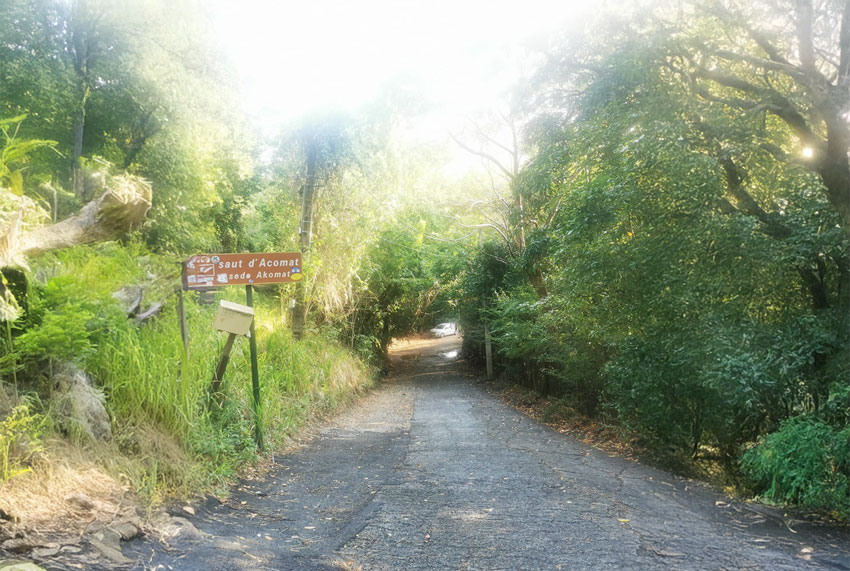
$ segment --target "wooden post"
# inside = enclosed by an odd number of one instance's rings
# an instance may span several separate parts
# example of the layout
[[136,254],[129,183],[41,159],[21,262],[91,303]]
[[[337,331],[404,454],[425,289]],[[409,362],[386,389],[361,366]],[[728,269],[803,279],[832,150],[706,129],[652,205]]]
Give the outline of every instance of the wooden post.
[[178,294],[177,313],[179,325],[183,346],[183,356],[184,364],[188,360],[189,354],[189,346],[190,346],[188,329],[185,311],[183,290],[181,286],[178,290]]
[[[249,336],[249,344],[251,364],[253,399],[253,409],[255,424],[255,441],[260,451],[264,450],[263,434],[260,401],[260,392],[258,368],[258,361],[255,328],[255,318],[251,320]],[[246,285],[246,305],[253,308],[253,289],[251,285]]]
[[221,356],[218,364],[215,370],[210,388],[210,397],[212,398],[220,392],[224,373],[228,364],[231,351],[236,335],[230,332],[227,339]]
[[491,336],[489,326],[485,321],[484,327],[485,337],[485,346],[486,364],[487,380],[493,380],[493,366],[492,355]]

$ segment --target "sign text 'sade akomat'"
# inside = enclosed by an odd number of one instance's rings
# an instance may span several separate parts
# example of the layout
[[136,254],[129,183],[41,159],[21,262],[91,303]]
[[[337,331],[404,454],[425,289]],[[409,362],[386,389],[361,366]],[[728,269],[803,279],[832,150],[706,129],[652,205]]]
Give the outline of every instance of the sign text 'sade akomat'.
[[184,289],[194,289],[235,285],[251,285],[296,282],[302,279],[300,253],[245,253],[241,254],[198,254],[187,259],[183,264],[182,278]]

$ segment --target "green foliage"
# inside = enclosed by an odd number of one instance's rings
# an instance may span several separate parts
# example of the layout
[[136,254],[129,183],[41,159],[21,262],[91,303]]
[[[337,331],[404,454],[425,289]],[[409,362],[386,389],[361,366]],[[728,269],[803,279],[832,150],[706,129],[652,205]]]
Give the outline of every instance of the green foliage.
[[43,148],[32,157],[27,169],[31,177],[64,178],[68,175],[68,161],[59,154],[67,151],[71,138],[71,114],[74,107],[73,73],[65,34],[61,24],[61,15],[64,11],[64,2],[28,1],[7,3],[0,12],[0,35],[5,39],[0,54],[0,67],[3,71],[3,81],[0,87],[0,116],[10,117],[26,114],[30,117],[22,126],[19,134],[22,138],[61,141],[57,148],[61,153],[48,152]]
[[56,142],[37,139],[22,139],[17,136],[21,122],[25,119],[27,115],[21,115],[17,117],[6,119],[0,118],[0,132],[4,138],[0,154],[0,185],[6,184],[13,194],[21,197],[24,193],[24,185],[23,174],[24,166],[32,152],[43,147],[54,147]]
[[[188,487],[205,478],[221,481],[254,456],[246,345],[238,342],[226,377],[224,405],[211,410],[203,406],[222,336],[210,329],[211,309],[186,296],[193,348],[185,359],[175,320],[166,316],[139,327],[124,314],[112,293],[129,284],[147,285],[146,299],[166,301],[166,315],[174,309],[175,260],[189,251],[296,250],[301,246],[302,204],[313,225],[301,290],[315,333],[297,343],[288,335],[287,290],[259,302],[257,319],[263,384],[262,414],[275,440],[288,433],[312,412],[342,402],[371,375],[350,353],[382,357],[392,339],[459,317],[467,356],[482,359],[485,323],[492,331],[498,371],[542,392],[556,394],[565,409],[620,422],[667,457],[720,460],[733,481],[743,475],[763,497],[848,512],[848,432],[850,424],[850,270],[846,186],[833,182],[847,173],[843,102],[826,105],[804,81],[807,69],[788,74],[802,52],[781,65],[766,61],[725,2],[688,7],[692,22],[650,17],[633,26],[612,18],[602,32],[560,48],[525,87],[524,117],[510,116],[511,130],[524,122],[525,148],[517,151],[503,187],[488,180],[487,192],[506,193],[494,209],[438,204],[442,186],[428,151],[406,147],[398,112],[409,100],[361,110],[310,117],[282,133],[261,173],[252,172],[253,141],[244,133],[227,69],[197,2],[22,0],[0,10],[0,129],[0,224],[22,221],[25,231],[76,209],[91,196],[67,193],[81,120],[83,165],[104,159],[152,182],[153,204],[140,238],[46,255],[33,264],[28,299],[15,299],[7,288],[0,309],[7,320],[2,369],[29,391],[38,391],[45,362],[71,359],[95,374],[106,393],[123,455],[145,459],[125,467],[136,487],[155,501],[165,489]],[[36,436],[39,413],[27,408],[8,416],[9,431]],[[817,6],[818,35],[839,20],[832,2]],[[459,212],[478,232],[476,248],[452,223]],[[780,11],[761,19],[776,28],[764,38],[782,48]],[[810,153],[833,153],[809,162],[799,151],[811,143]],[[498,230],[501,241],[481,241],[486,228]],[[823,70],[842,58],[817,55]],[[833,41],[827,32],[817,45],[820,52]],[[478,136],[508,151],[480,129]]]
[[312,188],[312,227],[309,253],[305,255],[303,291],[312,324],[335,329],[344,343],[366,358],[382,357],[391,338],[434,325],[434,320],[456,318],[449,290],[457,280],[462,259],[460,243],[450,241],[456,236],[440,208],[423,202],[415,190],[422,183],[424,167],[420,148],[412,152],[396,132],[397,123],[392,111],[367,108],[344,114],[330,113],[309,117],[282,133],[273,162],[257,179],[245,207],[246,239],[253,249],[298,250],[304,237],[300,222],[307,192]]
[[15,362],[22,365],[46,359],[76,361],[83,361],[93,352],[90,327],[95,318],[94,314],[88,312],[79,304],[70,304],[63,307],[61,312],[53,311],[46,314],[41,322],[18,337],[15,344]]
[[33,153],[42,148],[52,148],[56,145],[52,141],[22,138],[19,134],[20,126],[26,115],[5,119],[0,116],[0,129],[3,139],[0,149],[0,224],[13,227],[20,222],[21,229],[27,230],[44,222],[48,217],[49,206],[26,195],[24,190],[30,190],[25,183],[24,173],[28,168]]
[[813,417],[803,415],[792,418],[784,422],[778,431],[769,435],[744,455],[741,462],[744,473],[749,477],[754,490],[768,500],[781,503],[795,503],[802,506],[832,512],[845,518],[850,518],[850,428],[838,430]]
[[[76,159],[75,126],[83,116],[82,159],[98,157],[149,180],[153,188],[153,206],[144,230],[147,243],[158,251],[184,252],[238,247],[238,228],[221,227],[222,217],[239,218],[233,205],[250,176],[250,140],[244,131],[223,58],[212,49],[207,20],[188,2],[142,2],[26,0],[4,8],[0,16],[0,67],[4,71],[0,94],[0,116],[16,116],[0,125],[7,144],[0,161],[0,182],[20,195],[26,182],[28,192],[36,196],[40,182],[55,181],[59,218],[93,197],[75,187],[78,196],[73,200],[58,186],[72,187],[71,158]],[[27,113],[29,117],[19,129],[14,125]],[[52,203],[54,195],[39,197]],[[29,156],[25,163],[19,153]]]
[[[103,383],[111,411],[122,426],[137,427],[152,423],[189,454],[178,469],[169,473],[160,469],[158,482],[153,487],[157,499],[164,493],[197,485],[198,471],[205,483],[222,484],[256,455],[253,434],[251,382],[247,340],[238,340],[225,376],[223,408],[205,409],[212,371],[224,340],[222,334],[211,328],[214,308],[198,306],[191,295],[186,300],[191,340],[190,359],[182,364],[182,345],[175,318],[164,318],[142,328],[128,326],[114,330],[89,362],[90,371]],[[369,383],[371,373],[343,348],[329,338],[308,338],[299,343],[294,341],[273,304],[262,300],[257,308],[258,342],[262,400],[261,414],[265,428],[267,445],[273,448],[280,444],[312,414],[338,405]],[[145,445],[134,438],[124,438],[123,445],[127,454]],[[140,486],[149,469],[138,476]],[[174,309],[171,305],[165,312],[170,316]]]
[[0,422],[0,482],[4,482],[14,477],[31,471],[31,462],[43,449],[42,437],[45,421],[43,416],[32,412],[29,405],[24,402],[13,407]]
[[[813,124],[820,124],[789,79],[748,69],[744,45],[732,42],[721,59],[708,46],[725,45],[728,40],[712,20],[724,9],[717,3],[674,33],[660,20],[639,31],[626,26],[611,37],[600,34],[563,49],[564,58],[554,58],[527,87],[529,161],[513,182],[512,190],[522,196],[525,219],[539,221],[527,235],[527,249],[514,256],[492,244],[482,245],[463,278],[462,317],[467,351],[481,357],[484,320],[491,326],[498,370],[544,392],[562,395],[576,411],[603,415],[635,431],[656,454],[682,461],[720,461],[731,481],[740,481],[740,457],[753,443],[764,439],[763,450],[805,446],[814,457],[830,459],[839,451],[824,434],[846,435],[850,294],[850,246],[842,213],[818,170],[791,157],[799,151],[798,133],[781,118],[759,110],[763,95],[777,89]],[[763,478],[791,471],[811,477],[788,480],[768,496],[825,507],[824,488],[846,504],[847,486],[835,483],[821,465],[770,464],[764,458],[757,478],[762,493],[770,487]],[[819,420],[822,438],[785,421],[802,415]],[[532,274],[539,268],[549,294],[542,297]],[[843,462],[823,460],[836,474]],[[760,86],[749,91],[735,87],[748,82]],[[578,54],[582,61],[577,67],[565,63]],[[710,59],[708,69],[699,68],[702,57]]]
[[[15,324],[20,329],[4,362],[17,370],[20,389],[28,393],[49,392],[39,380],[45,360],[74,360],[90,373],[106,396],[106,404],[114,423],[116,447],[108,464],[128,478],[139,493],[154,503],[173,493],[189,493],[202,487],[223,484],[256,456],[253,428],[250,364],[246,340],[237,341],[225,378],[223,405],[207,407],[212,370],[225,338],[211,327],[216,307],[198,304],[194,293],[185,294],[191,341],[189,358],[185,360],[175,312],[173,261],[149,253],[143,245],[133,242],[125,246],[109,242],[95,247],[78,247],[48,255],[34,264],[29,299],[30,310]],[[338,406],[371,382],[372,372],[329,335],[293,341],[277,300],[257,295],[257,325],[262,391],[262,414],[269,446],[276,447],[314,413]],[[144,285],[146,301],[166,300],[163,316],[140,325],[128,318],[112,294],[127,285]],[[29,450],[37,450],[39,431],[50,410],[38,412],[17,411],[4,425],[11,431],[1,442],[8,451],[27,438]],[[24,468],[10,458],[7,475]],[[239,299],[243,289],[222,292],[224,296]]]
[[140,152],[133,171],[154,183],[153,204],[143,231],[147,242],[152,248],[162,251],[181,253],[193,253],[219,250],[215,215],[221,208],[223,190],[216,180],[219,174],[214,157],[209,155],[210,149],[185,133],[168,132],[160,135]]
[[4,356],[4,362],[22,368],[38,364],[46,360],[67,360],[83,365],[93,356],[111,331],[124,327],[127,317],[112,294],[124,286],[143,281],[145,270],[154,268],[144,263],[144,251],[136,244],[123,248],[112,242],[94,248],[80,247],[48,255],[38,261],[35,272],[46,277],[44,284],[33,283],[29,295],[29,308],[24,321],[16,325],[23,331],[13,340],[14,351]]
[[486,318],[485,313],[487,308],[495,303],[497,294],[516,285],[518,279],[516,273],[508,263],[510,257],[505,243],[490,241],[484,243],[468,261],[467,266],[462,273],[458,290],[459,304],[459,317],[464,333],[464,351],[478,362],[482,362],[484,355],[484,325]]
[[394,224],[382,232],[364,255],[356,309],[349,323],[344,325],[343,338],[351,339],[352,348],[359,347],[364,355],[383,356],[392,339],[429,328],[438,321],[456,319],[456,310],[447,299],[460,271],[462,260],[459,244],[442,242],[425,237],[443,234],[447,228],[439,217],[420,212],[416,218],[407,213],[398,215]]

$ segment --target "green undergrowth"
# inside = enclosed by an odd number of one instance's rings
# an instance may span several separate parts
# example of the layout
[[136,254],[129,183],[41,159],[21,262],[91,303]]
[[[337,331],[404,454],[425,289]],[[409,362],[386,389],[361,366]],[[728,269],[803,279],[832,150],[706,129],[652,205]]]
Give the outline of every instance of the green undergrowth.
[[[201,304],[197,294],[188,291],[184,297],[190,341],[188,358],[184,359],[176,308],[177,265],[171,260],[151,255],[138,245],[107,244],[97,247],[79,247],[43,258],[30,273],[29,293],[17,300],[23,309],[3,356],[5,384],[22,395],[38,395],[47,403],[34,413],[52,416],[47,371],[59,360],[72,360],[92,375],[96,385],[103,390],[113,426],[114,440],[106,445],[82,441],[79,436],[63,435],[96,454],[101,465],[120,481],[124,481],[152,506],[170,496],[186,496],[203,491],[220,490],[259,455],[253,436],[252,390],[248,339],[240,337],[235,342],[219,399],[209,399],[210,380],[227,335],[212,328],[217,303]],[[275,450],[312,416],[339,406],[372,382],[375,372],[334,340],[332,334],[313,333],[300,341],[294,340],[274,290],[255,294],[255,306],[261,392],[261,411],[267,450]],[[141,325],[126,317],[113,293],[129,284],[146,286],[144,307],[161,300],[165,304],[160,314]],[[216,292],[217,298],[245,304],[245,288],[226,288]]]
[[742,460],[742,468],[753,483],[753,489],[761,491],[761,499],[778,504],[792,503],[830,513],[833,517],[847,521],[850,513],[850,427],[839,431],[814,417],[800,416],[785,421],[778,431],[767,436],[760,444],[747,451]]

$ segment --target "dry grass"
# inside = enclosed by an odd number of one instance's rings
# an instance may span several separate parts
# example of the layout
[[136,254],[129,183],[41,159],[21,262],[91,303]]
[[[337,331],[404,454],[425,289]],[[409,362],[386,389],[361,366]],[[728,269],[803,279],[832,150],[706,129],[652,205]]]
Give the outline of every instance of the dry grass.
[[88,458],[89,452],[71,445],[65,441],[48,442],[46,458],[32,472],[12,479],[0,485],[0,509],[16,519],[18,524],[39,533],[66,535],[80,535],[94,522],[111,522],[123,512],[134,510],[135,506],[130,504],[127,487],[109,475]]
[[[110,443],[80,445],[68,440],[58,438],[48,442],[42,458],[30,473],[13,478],[0,485],[0,508],[15,520],[16,524],[38,533],[63,536],[81,535],[93,525],[110,523],[118,519],[136,518],[144,504],[148,512],[170,494],[186,496],[195,490],[186,482],[198,483],[202,478],[201,467],[190,459],[174,438],[151,426],[137,426],[120,434]],[[139,489],[139,483],[149,479],[147,489]],[[197,478],[186,475],[197,471]]]

